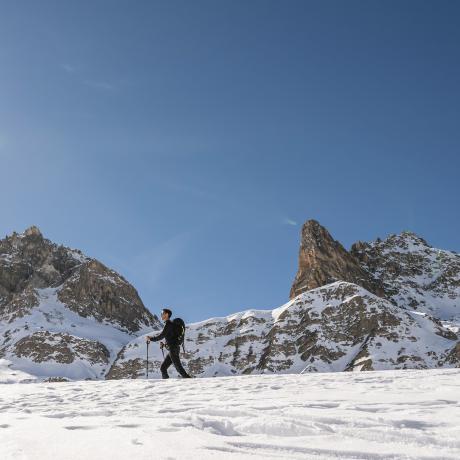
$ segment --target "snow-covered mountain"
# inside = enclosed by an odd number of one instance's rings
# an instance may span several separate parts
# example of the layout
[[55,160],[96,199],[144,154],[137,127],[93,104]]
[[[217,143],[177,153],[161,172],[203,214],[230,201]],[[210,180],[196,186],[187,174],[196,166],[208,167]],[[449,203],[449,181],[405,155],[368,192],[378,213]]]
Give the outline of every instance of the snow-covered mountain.
[[[431,248],[426,242],[412,233],[404,232],[399,236],[391,235],[384,241],[378,240],[374,243],[356,243],[349,252],[316,221],[310,220],[305,223],[302,229],[298,271],[291,290],[291,302],[274,310],[250,310],[189,325],[184,360],[192,373],[199,376],[227,375],[261,373],[286,373],[449,367],[460,366],[460,344],[457,336],[460,311],[460,255]],[[145,344],[142,337],[124,347],[108,374],[109,378],[129,377],[135,378],[145,374]],[[150,374],[158,376],[162,357],[155,346],[151,351]]]
[[[424,240],[408,232],[371,243],[357,242],[349,252],[315,221],[309,221],[303,226],[298,270],[288,303],[273,310],[251,310],[187,325],[184,364],[195,376],[213,376],[267,373],[287,373],[453,367],[460,367],[460,345],[457,334],[460,321],[460,256],[456,253],[431,248]],[[20,235],[15,234],[0,241],[0,359],[14,381],[14,371],[22,371],[39,378],[139,378],[146,374],[146,352],[145,335],[162,328],[160,322],[145,309],[135,289],[117,273],[78,251],[58,246],[43,238],[38,229],[33,227]],[[163,357],[157,344],[150,344],[149,375],[157,378]]]
[[460,255],[456,253],[431,247],[425,240],[410,232],[404,232],[399,235],[390,235],[385,241],[380,240],[370,243],[364,243],[360,242],[353,245],[351,252],[360,262],[364,268],[379,280],[385,291],[386,297],[396,305],[407,310],[412,310],[438,318],[454,331],[458,332],[460,324]]
[[0,241],[0,357],[5,367],[8,360],[12,368],[43,378],[66,378],[70,379],[103,378],[122,346],[160,323],[144,306],[136,291],[125,279],[96,260],[86,257],[79,251],[56,245],[44,238],[36,227],[31,227],[22,234],[15,234]]

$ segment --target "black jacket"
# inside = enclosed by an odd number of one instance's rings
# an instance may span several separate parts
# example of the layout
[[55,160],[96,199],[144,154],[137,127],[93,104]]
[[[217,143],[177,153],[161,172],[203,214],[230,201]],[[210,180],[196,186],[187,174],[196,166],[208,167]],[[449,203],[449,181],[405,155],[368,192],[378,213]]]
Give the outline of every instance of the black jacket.
[[169,318],[165,323],[163,330],[160,334],[151,338],[152,341],[159,341],[165,338],[166,343],[169,348],[175,347],[179,347],[177,330],[175,326]]

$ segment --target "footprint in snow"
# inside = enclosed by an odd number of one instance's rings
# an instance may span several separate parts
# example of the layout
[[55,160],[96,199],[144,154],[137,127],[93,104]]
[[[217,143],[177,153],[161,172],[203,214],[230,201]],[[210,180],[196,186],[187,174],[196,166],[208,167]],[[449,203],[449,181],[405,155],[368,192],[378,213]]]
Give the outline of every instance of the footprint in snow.
[[96,428],[98,427],[92,426],[64,426],[65,429],[70,430],[91,430]]
[[312,403],[310,404],[305,404],[304,407],[312,408],[325,409],[336,408],[340,406],[340,404],[336,403]]
[[177,432],[181,430],[179,428],[169,427],[164,427],[162,428],[157,428],[156,431],[163,432]]

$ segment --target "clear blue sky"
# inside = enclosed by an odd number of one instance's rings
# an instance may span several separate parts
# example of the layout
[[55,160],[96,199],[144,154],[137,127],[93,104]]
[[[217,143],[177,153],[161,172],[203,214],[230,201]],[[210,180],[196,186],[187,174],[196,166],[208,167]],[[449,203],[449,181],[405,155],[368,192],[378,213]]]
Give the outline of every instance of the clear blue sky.
[[122,273],[137,288],[146,305],[156,313],[164,304],[189,322],[251,308],[273,308],[286,302],[297,265],[300,226],[306,219],[317,219],[348,248],[355,240],[371,240],[408,229],[416,232],[437,247],[460,251],[459,178],[460,158],[460,1],[182,1],[1,1],[0,9],[0,236],[36,224],[51,240],[80,249]]

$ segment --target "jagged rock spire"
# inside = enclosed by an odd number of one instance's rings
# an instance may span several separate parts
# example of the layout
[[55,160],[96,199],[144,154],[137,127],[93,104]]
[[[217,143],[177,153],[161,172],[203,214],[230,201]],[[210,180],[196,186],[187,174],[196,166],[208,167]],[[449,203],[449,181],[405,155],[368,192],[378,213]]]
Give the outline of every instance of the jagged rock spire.
[[383,296],[383,291],[368,272],[361,268],[356,258],[347,251],[338,241],[334,240],[328,231],[315,220],[309,220],[302,226],[301,241],[299,256],[299,268],[290,292],[291,299],[304,292],[336,281],[345,281],[357,284],[378,295]]

